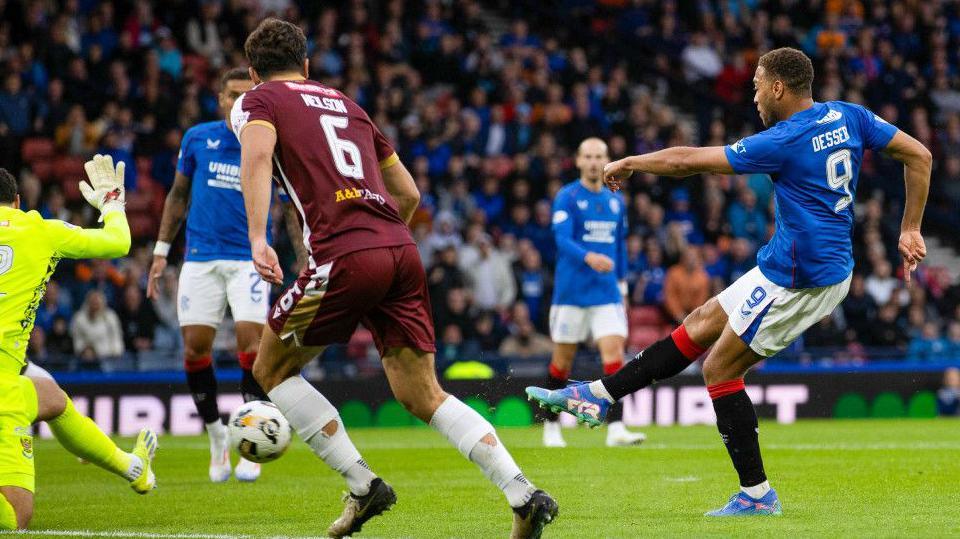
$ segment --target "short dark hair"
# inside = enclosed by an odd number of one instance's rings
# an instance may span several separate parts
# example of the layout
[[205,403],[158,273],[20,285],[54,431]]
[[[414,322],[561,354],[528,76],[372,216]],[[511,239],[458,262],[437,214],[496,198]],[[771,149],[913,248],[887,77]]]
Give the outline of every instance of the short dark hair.
[[17,183],[15,178],[6,168],[0,168],[0,203],[6,204],[13,203],[18,193]]
[[240,80],[249,81],[251,78],[248,69],[244,68],[233,68],[226,71],[220,78],[220,84],[221,90],[225,88],[228,82],[234,80]]
[[291,23],[274,18],[267,18],[248,36],[244,48],[247,58],[260,77],[265,78],[273,74],[288,71],[300,70],[306,58],[306,38],[300,27]]
[[809,57],[801,51],[791,47],[783,47],[768,52],[760,57],[758,66],[765,68],[766,76],[775,80],[779,80],[792,92],[801,97],[812,97],[812,84],[814,77],[813,64]]

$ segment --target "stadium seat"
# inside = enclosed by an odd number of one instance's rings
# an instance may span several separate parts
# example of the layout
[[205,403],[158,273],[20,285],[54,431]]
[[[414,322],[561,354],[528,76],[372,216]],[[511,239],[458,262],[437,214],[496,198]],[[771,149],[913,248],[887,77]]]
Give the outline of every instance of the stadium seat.
[[347,345],[347,356],[352,359],[362,359],[366,357],[370,346],[374,344],[372,333],[364,327],[359,327],[353,335]]
[[32,171],[43,184],[49,181],[53,178],[54,170],[52,161],[47,159],[42,159],[30,163],[30,167]]
[[79,185],[80,177],[75,181],[69,180],[65,180],[60,183],[61,190],[68,202],[76,202],[81,200],[82,196],[80,192]]
[[60,183],[76,183],[85,177],[84,164],[84,159],[80,157],[70,156],[61,156],[54,160],[53,167],[53,175]]
[[662,338],[666,332],[663,326],[639,326],[634,328],[631,328],[627,343],[628,350],[634,353],[638,352]]
[[23,141],[21,148],[21,156],[24,161],[31,164],[38,161],[47,160],[53,156],[55,152],[54,144],[52,140],[47,138],[28,138]]
[[152,209],[153,196],[151,192],[138,189],[137,190],[128,192],[126,195],[126,208],[128,212],[133,213],[143,212],[144,213],[150,213]]
[[631,327],[637,325],[659,325],[664,323],[662,314],[659,308],[651,306],[635,306],[630,308],[629,315],[628,317]]
[[155,216],[150,213],[128,213],[128,221],[131,232],[131,236],[136,239],[154,239],[158,228],[158,222]]

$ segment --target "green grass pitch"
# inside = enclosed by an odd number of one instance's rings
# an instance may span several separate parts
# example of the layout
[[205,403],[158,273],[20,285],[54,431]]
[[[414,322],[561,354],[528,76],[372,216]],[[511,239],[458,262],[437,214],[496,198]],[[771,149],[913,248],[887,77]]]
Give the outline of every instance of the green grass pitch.
[[[702,517],[703,512],[719,507],[736,488],[736,477],[714,427],[647,428],[648,442],[637,448],[605,448],[602,431],[567,430],[568,449],[542,449],[539,428],[500,429],[501,436],[529,478],[554,496],[560,504],[559,518],[545,531],[545,537],[609,538],[648,537],[960,537],[960,422],[951,420],[801,421],[792,425],[762,424],[761,435],[767,472],[783,503],[784,516],[755,519],[718,520]],[[254,484],[211,484],[207,478],[208,451],[205,438],[163,438],[155,466],[160,487],[148,496],[137,496],[119,479],[90,465],[82,465],[52,440],[36,443],[37,488],[36,511],[32,526],[38,536],[46,529],[79,535],[78,531],[103,532],[118,537],[305,537],[323,536],[327,525],[339,514],[344,483],[296,439],[287,456],[264,466],[262,478]],[[479,472],[429,428],[355,429],[350,433],[372,468],[395,487],[400,500],[393,510],[367,524],[361,537],[460,538],[507,537],[512,516],[502,496]]]

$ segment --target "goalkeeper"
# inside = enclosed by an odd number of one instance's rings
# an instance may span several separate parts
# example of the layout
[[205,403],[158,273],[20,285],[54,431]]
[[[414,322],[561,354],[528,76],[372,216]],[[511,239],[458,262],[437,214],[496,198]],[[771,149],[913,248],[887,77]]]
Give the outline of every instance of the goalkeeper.
[[58,220],[45,220],[36,211],[24,212],[19,209],[20,200],[15,179],[7,170],[0,168],[0,495],[0,530],[26,529],[33,512],[34,470],[31,423],[45,420],[58,441],[70,452],[126,479],[137,493],[145,494],[155,486],[151,462],[157,446],[156,435],[148,429],[142,430],[131,453],[123,452],[88,418],[77,411],[69,398],[51,378],[24,376],[26,346],[34,324],[35,314],[44,295],[47,283],[60,258],[113,258],[127,254],[130,244],[130,234],[124,211],[123,162],[114,167],[112,157],[98,155],[84,165],[90,184],[81,181],[80,188],[85,199],[100,211],[104,228],[83,229]]

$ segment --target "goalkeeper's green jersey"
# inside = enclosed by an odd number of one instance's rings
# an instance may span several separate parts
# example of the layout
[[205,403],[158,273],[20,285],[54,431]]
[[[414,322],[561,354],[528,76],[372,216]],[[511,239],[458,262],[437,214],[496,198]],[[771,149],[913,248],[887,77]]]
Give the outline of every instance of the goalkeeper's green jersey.
[[35,320],[35,316],[44,295],[47,283],[61,258],[114,258],[126,255],[130,246],[130,233],[125,214],[121,211],[107,213],[104,219],[105,227],[97,229],[83,229],[62,221],[45,219],[36,211],[24,212],[8,206],[0,206],[0,374],[18,374],[24,365],[27,345]]

